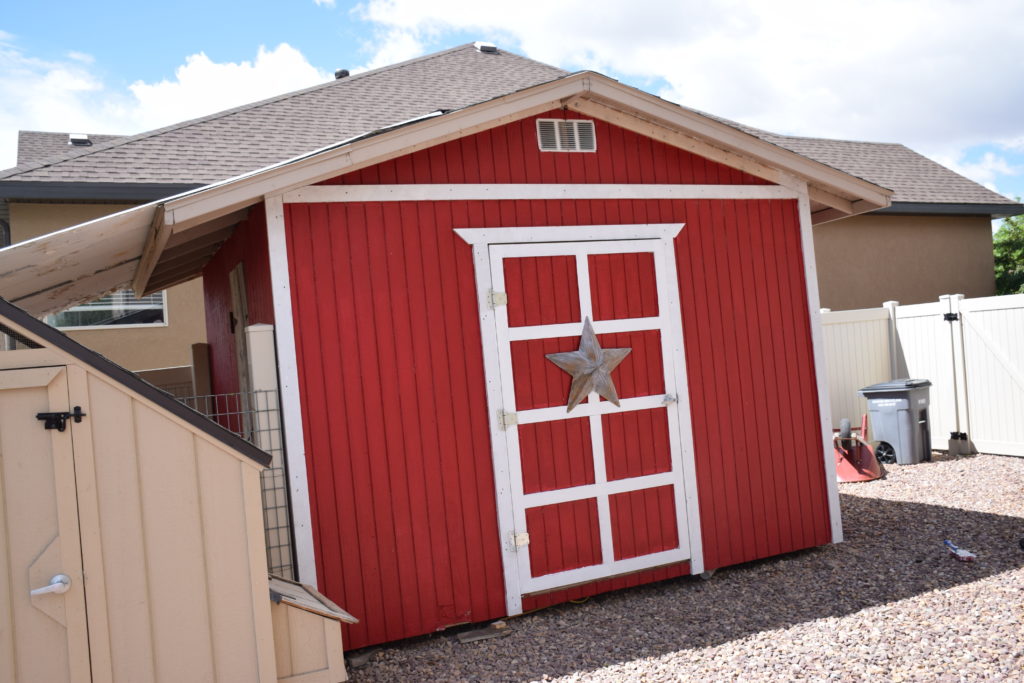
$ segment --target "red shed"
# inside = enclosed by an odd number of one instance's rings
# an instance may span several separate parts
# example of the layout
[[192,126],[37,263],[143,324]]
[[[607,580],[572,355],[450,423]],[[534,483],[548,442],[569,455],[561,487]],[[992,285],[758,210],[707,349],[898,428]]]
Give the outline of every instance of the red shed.
[[[579,73],[466,108],[427,116],[164,202],[131,220],[153,224],[135,281],[143,291],[203,272],[216,391],[233,391],[238,385],[232,320],[274,324],[299,576],[362,620],[347,629],[346,647],[359,647],[508,615],[603,591],[676,577],[841,540],[811,238],[812,223],[888,205],[888,191],[764,141],[736,127],[591,73]],[[571,388],[580,402],[568,410]]]

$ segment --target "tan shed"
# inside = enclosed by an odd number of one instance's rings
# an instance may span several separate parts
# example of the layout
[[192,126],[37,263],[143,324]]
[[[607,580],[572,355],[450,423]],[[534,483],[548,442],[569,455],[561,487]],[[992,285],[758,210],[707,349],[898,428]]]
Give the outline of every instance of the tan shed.
[[273,681],[277,678],[262,519],[259,475],[269,456],[121,368],[85,348],[1,299],[0,326],[9,350],[0,353],[0,681]]

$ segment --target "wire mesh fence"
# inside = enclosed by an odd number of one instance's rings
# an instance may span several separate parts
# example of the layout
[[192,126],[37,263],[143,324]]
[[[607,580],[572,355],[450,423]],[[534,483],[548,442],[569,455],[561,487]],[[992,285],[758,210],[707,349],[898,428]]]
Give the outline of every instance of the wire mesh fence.
[[277,390],[257,390],[252,392],[179,397],[179,400],[270,454],[273,459],[271,465],[261,475],[263,511],[269,572],[290,579],[295,579],[286,476],[284,466],[283,439]]

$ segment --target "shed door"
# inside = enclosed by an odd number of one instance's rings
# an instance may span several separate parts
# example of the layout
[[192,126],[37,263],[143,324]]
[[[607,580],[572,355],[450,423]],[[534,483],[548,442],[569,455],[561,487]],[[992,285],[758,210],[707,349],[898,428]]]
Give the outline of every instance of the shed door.
[[[38,368],[0,371],[0,637],[0,681],[81,681],[90,679],[88,645],[75,478],[70,423],[63,432],[44,429],[44,423],[36,419],[36,413],[66,411],[70,408],[66,372],[63,367]],[[68,592],[30,596],[30,590],[47,586],[59,574],[70,578]]]
[[[489,249],[495,323],[503,408],[497,419],[503,429],[508,462],[507,483],[514,527],[510,541],[521,594],[537,593],[687,560],[691,557],[686,495],[694,495],[692,478],[683,473],[683,446],[690,441],[685,390],[684,360],[671,241],[660,240],[615,241],[493,245]],[[592,391],[572,411],[566,411],[571,375],[547,358],[548,354],[579,350],[587,318],[602,349],[631,349],[610,375],[621,405],[617,406]],[[504,485],[498,472],[499,499]]]

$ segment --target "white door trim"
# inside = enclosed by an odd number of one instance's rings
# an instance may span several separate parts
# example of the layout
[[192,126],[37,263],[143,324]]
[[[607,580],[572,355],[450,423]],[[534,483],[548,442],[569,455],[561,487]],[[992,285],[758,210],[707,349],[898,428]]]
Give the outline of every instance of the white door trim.
[[[593,569],[588,567],[535,578],[521,572],[521,564],[526,553],[517,553],[516,540],[517,521],[523,530],[525,526],[514,514],[513,485],[522,491],[521,470],[511,465],[509,441],[514,441],[518,435],[507,433],[503,427],[504,406],[514,406],[513,388],[502,386],[500,348],[495,310],[490,303],[493,282],[491,245],[554,242],[583,242],[610,241],[609,245],[581,245],[579,249],[594,253],[650,250],[650,245],[631,246],[621,240],[659,240],[665,276],[658,279],[660,316],[653,319],[636,319],[637,326],[628,329],[649,329],[666,323],[662,337],[664,370],[667,376],[674,376],[679,407],[676,423],[670,427],[670,439],[677,444],[678,470],[682,475],[682,505],[677,504],[677,526],[681,545],[686,532],[689,546],[687,557],[679,558],[670,551],[664,552],[664,563],[689,559],[691,573],[703,572],[703,562],[690,415],[673,240],[683,227],[681,223],[665,224],[531,227],[462,229],[455,231],[473,247],[489,415],[489,422],[508,615],[521,614],[523,593],[546,590],[572,582],[593,581]],[[519,412],[522,423],[567,416],[563,407]],[[653,554],[614,563],[624,572],[650,566]],[[604,413],[613,409],[598,402],[579,405],[570,417]],[[623,406],[635,409],[652,402],[651,408],[661,405],[660,396],[622,400]],[[535,326],[528,335],[545,336],[540,332],[563,332],[560,326]],[[537,253],[565,253],[565,245],[548,249],[537,243]],[[589,309],[589,288],[581,288],[581,307]],[[582,323],[565,325],[570,335],[581,332]],[[613,558],[610,539],[602,549],[603,558]],[[604,438],[600,429],[594,429],[592,424],[592,440]],[[595,461],[595,478],[604,463]],[[599,507],[599,517],[609,516],[609,511]],[[624,327],[617,320],[612,329]],[[595,332],[603,332],[595,323]]]

